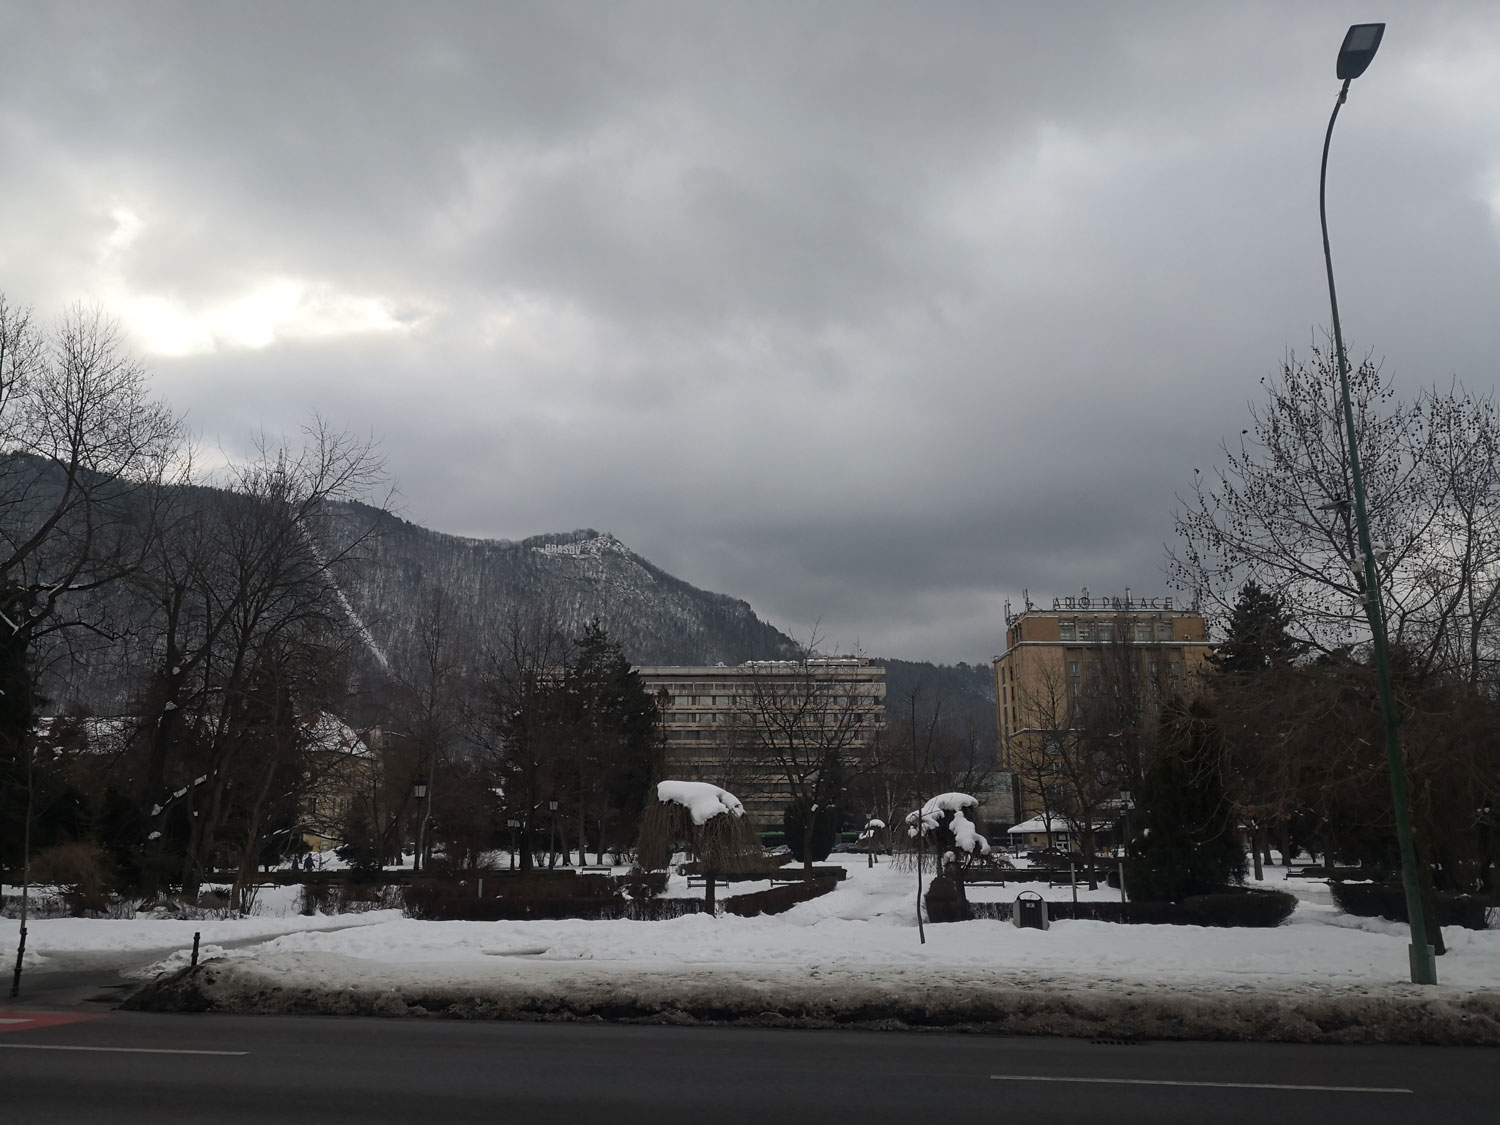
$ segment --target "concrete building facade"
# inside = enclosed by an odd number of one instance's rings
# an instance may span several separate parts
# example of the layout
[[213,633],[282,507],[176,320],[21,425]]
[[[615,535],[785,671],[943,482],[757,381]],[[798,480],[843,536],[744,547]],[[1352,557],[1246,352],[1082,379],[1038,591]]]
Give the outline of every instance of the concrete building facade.
[[[1079,800],[1080,781],[1066,784],[1077,765],[1068,759],[1068,749],[1088,739],[1105,750],[1095,753],[1099,778],[1087,780],[1101,794],[1113,784],[1116,802],[1129,783],[1104,776],[1111,745],[1128,752],[1130,740],[1149,733],[1164,701],[1174,696],[1191,697],[1212,649],[1201,613],[1175,605],[1171,597],[1094,597],[1085,589],[1080,595],[1055,598],[1047,609],[1033,604],[1028,597],[1020,613],[1006,607],[1006,648],[993,662],[1002,767],[1014,776],[1017,817],[1053,816]],[[1098,808],[1090,798],[1082,803]]]
[[649,691],[657,697],[662,713],[667,773],[675,779],[710,781],[738,796],[762,829],[778,827],[788,798],[787,784],[758,741],[756,713],[764,720],[768,710],[777,711],[789,737],[803,737],[810,744],[848,740],[855,753],[868,749],[884,725],[885,668],[859,656],[790,661],[755,661],[733,666],[647,666],[636,669]]

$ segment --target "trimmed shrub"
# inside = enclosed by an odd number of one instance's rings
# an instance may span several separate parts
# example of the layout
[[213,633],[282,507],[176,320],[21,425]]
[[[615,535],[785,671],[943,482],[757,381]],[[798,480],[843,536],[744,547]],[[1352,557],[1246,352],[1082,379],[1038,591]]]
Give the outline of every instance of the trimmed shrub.
[[[1190,896],[1177,903],[1078,904],[1080,910],[1088,906],[1124,906],[1126,913],[1124,920],[1133,923],[1156,923],[1218,927],[1274,928],[1284,922],[1295,910],[1297,903],[1295,896],[1285,892],[1254,889],[1225,889],[1210,894]],[[1074,917],[1087,916],[1075,913]]]
[[704,908],[703,899],[691,898],[630,900],[626,905],[621,917],[636,921],[662,921],[674,919],[685,915],[702,913]]
[[961,921],[973,917],[957,883],[951,876],[941,875],[933,878],[929,884],[924,896],[924,901],[928,920],[935,923]]
[[608,895],[541,895],[509,894],[480,898],[476,888],[465,883],[417,883],[405,889],[403,912],[409,917],[425,920],[504,920],[586,918],[613,918],[623,916],[626,904],[623,896],[612,888]]
[[[1047,902],[1048,917],[1053,920],[1088,920],[1127,924],[1161,924],[1224,927],[1274,928],[1286,920],[1296,908],[1296,897],[1284,892],[1260,890],[1227,890],[1214,894],[1189,897],[1178,903]],[[1013,903],[964,903],[965,917],[1007,921],[1012,919]],[[933,900],[928,898],[928,917],[932,922],[959,920],[951,917],[940,917],[932,911]]]
[[655,898],[665,892],[669,875],[666,871],[652,872],[640,872],[634,871],[626,875],[617,877],[617,884],[623,893],[633,901],[641,901]]
[[106,911],[110,903],[113,875],[108,858],[97,844],[81,841],[73,841],[55,845],[38,853],[31,861],[31,878],[33,882],[58,885],[62,890],[62,895],[73,917]]
[[[829,858],[836,841],[838,813],[834,808],[819,808],[814,814],[811,840],[812,862],[817,863]],[[789,803],[783,813],[784,839],[794,861],[799,863],[803,862],[804,828],[802,815],[797,805]]]
[[1242,883],[1247,863],[1226,791],[1221,764],[1225,756],[1222,735],[1205,706],[1197,702],[1188,705],[1174,704],[1163,709],[1161,745],[1155,758],[1148,765],[1141,783],[1136,814],[1132,818],[1135,834],[1126,863],[1126,890],[1132,901],[1177,902],[1190,896],[1211,895],[1225,885]]
[[724,903],[724,912],[738,916],[745,917],[780,914],[798,903],[816,898],[835,889],[838,881],[833,878],[816,878],[772,888],[768,890],[729,897]]
[[494,873],[483,876],[483,898],[477,880],[426,880],[406,888],[403,907],[405,915],[424,920],[462,920],[589,919],[630,918],[638,920],[660,920],[698,912],[702,904],[697,900],[667,900],[656,898],[666,887],[666,873],[635,873],[619,877],[601,874],[577,874],[570,870],[516,875]]
[[[1379,917],[1404,924],[1409,921],[1403,885],[1399,883],[1378,883],[1331,881],[1329,885],[1335,904],[1347,914],[1363,917]],[[1428,921],[1435,924],[1477,930],[1486,929],[1489,903],[1481,897],[1434,891],[1427,902],[1432,914]]]
[[[968,904],[968,914],[971,919],[993,920],[1009,922],[1013,920],[1014,904],[1010,902],[972,902]],[[1054,904],[1048,902],[1049,917],[1053,917],[1052,908]],[[929,908],[929,921],[940,921],[932,916]]]

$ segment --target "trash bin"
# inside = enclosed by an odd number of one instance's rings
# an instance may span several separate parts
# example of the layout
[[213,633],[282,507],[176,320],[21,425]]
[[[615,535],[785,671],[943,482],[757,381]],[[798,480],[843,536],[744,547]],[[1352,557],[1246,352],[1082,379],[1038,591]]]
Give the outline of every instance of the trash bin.
[[1013,910],[1013,923],[1019,928],[1033,928],[1046,930],[1049,926],[1046,900],[1036,891],[1023,891],[1016,899]]

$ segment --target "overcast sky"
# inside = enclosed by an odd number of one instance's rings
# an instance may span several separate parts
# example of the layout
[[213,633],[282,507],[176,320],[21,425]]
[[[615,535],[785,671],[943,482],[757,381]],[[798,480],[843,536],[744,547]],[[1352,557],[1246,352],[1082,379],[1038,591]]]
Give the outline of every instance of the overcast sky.
[[1333,58],[1349,22],[1388,20],[1380,56],[1353,89],[1335,135],[1328,204],[1346,336],[1355,355],[1373,350],[1404,389],[1457,377],[1474,390],[1494,389],[1500,329],[1500,4],[1474,3],[830,3],[276,3],[0,2],[0,290],[47,318],[75,300],[100,302],[123,323],[158,386],[208,447],[237,455],[254,429],[291,433],[314,411],[381,440],[405,518],[442,531],[503,539],[593,526],[691,583],[747,599],[764,618],[801,637],[815,621],[833,646],[913,659],[987,660],[1002,647],[1003,600],[1077,592],[1161,594],[1174,499],[1233,433],[1288,348],[1305,349],[1328,325],[1316,198],[1319,148],[1337,89]]

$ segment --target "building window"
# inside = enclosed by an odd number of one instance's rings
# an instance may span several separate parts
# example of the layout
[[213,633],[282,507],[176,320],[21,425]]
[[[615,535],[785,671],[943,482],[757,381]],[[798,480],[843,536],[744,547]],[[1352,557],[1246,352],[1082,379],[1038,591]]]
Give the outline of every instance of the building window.
[[1172,640],[1172,630],[1170,622],[1164,621],[1155,622],[1156,640]]
[[1067,662],[1068,674],[1070,677],[1077,678],[1080,674],[1080,663],[1076,660],[1071,660]]
[[1094,626],[1092,622],[1084,621],[1079,624],[1078,635],[1078,639],[1085,641],[1092,641],[1094,638]]
[[1098,634],[1100,642],[1112,642],[1114,637],[1114,627],[1112,623],[1106,622],[1101,622],[1098,626]]
[[1140,623],[1136,625],[1135,634],[1135,638],[1137,642],[1150,642],[1152,639],[1152,632],[1150,623]]
[[1059,629],[1060,639],[1064,641],[1072,641],[1077,639],[1077,627],[1075,621],[1064,621],[1059,623]]

